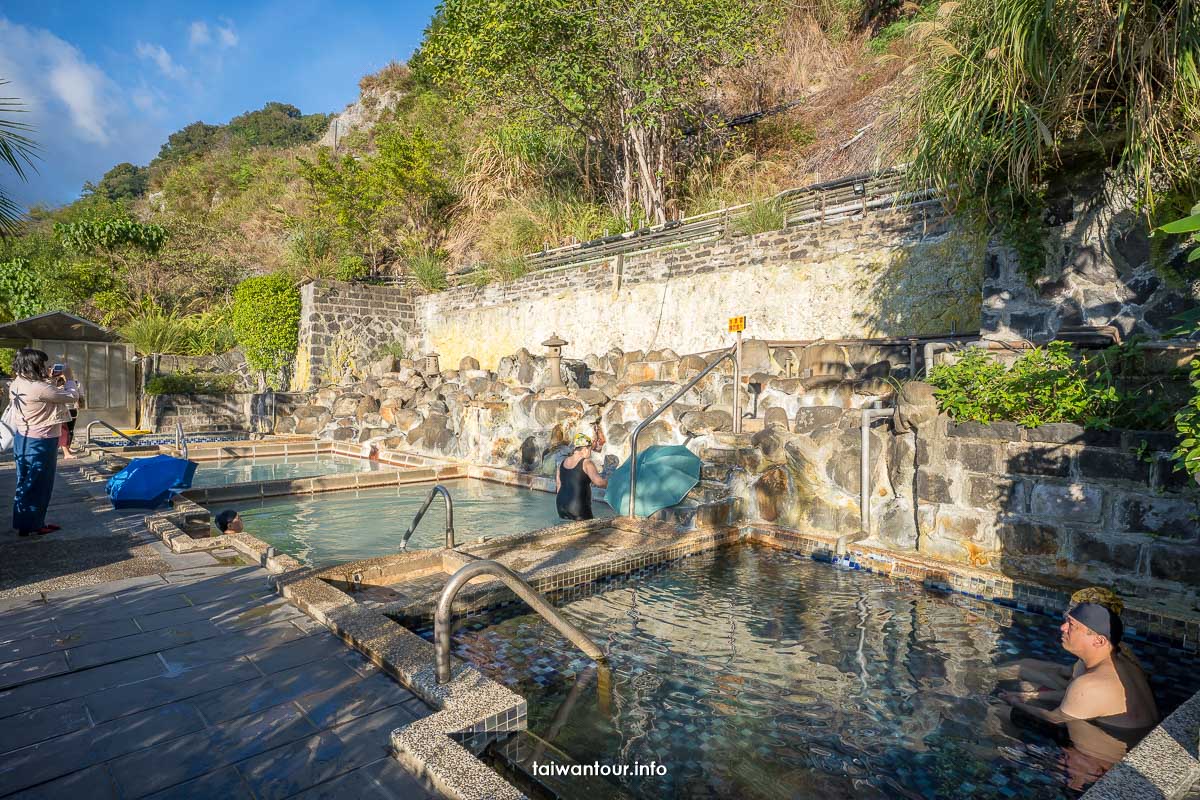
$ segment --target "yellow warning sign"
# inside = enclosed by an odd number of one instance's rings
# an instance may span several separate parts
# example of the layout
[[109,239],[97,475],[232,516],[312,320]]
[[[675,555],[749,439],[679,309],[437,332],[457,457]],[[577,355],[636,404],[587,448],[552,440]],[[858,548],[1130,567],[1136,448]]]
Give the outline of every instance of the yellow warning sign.
[[728,332],[741,332],[745,330],[745,326],[746,316],[739,316],[737,317],[729,318],[728,327]]

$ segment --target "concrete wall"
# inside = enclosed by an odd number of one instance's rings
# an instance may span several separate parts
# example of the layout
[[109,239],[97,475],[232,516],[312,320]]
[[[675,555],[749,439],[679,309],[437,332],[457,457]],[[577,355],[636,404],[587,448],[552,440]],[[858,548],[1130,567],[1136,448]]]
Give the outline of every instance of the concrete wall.
[[941,416],[935,425],[920,428],[917,433],[915,486],[919,551],[941,558],[997,569],[1008,574],[1023,574],[1071,580],[1200,583],[1200,526],[1197,522],[1197,485],[1174,470],[1168,452],[1175,442],[1170,434],[1123,431],[1087,431],[1075,425],[1048,425],[1026,431],[1011,423],[955,424]]
[[304,390],[339,380],[347,373],[362,372],[380,348],[393,343],[406,343],[414,328],[413,307],[407,291],[394,287],[357,284],[323,280],[307,284],[301,288],[302,304],[299,344],[293,380],[293,388]]
[[627,351],[670,348],[679,353],[708,351],[728,342],[727,317],[746,315],[748,336],[770,339],[848,338],[973,329],[977,328],[985,242],[954,227],[939,207],[873,213],[864,218],[641,254],[584,266],[532,274],[510,283],[458,288],[414,300],[422,347],[440,352],[443,364],[455,365],[464,356],[475,356],[484,368],[495,368],[501,358],[523,347],[541,353],[540,343],[556,332],[571,343],[564,351],[569,358],[602,353],[615,346]]

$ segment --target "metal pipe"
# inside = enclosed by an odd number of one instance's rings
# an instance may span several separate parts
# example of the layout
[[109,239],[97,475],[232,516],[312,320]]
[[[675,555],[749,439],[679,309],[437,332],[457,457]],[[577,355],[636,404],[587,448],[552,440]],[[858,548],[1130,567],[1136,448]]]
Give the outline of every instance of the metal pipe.
[[871,496],[870,473],[870,423],[876,419],[887,417],[894,414],[895,408],[865,408],[861,409],[861,461],[860,484],[860,523],[861,531],[866,535],[870,535],[870,502]]
[[601,648],[565,618],[523,579],[507,567],[493,560],[479,560],[464,565],[448,580],[439,597],[435,611],[434,628],[435,655],[438,685],[446,683],[451,679],[451,627],[453,602],[460,590],[472,579],[485,575],[493,575],[589,657],[598,662],[604,661],[605,657]]
[[403,536],[400,548],[404,552],[407,548],[407,543],[429,508],[436,494],[441,494],[445,500],[446,512],[446,547],[451,549],[455,548],[455,542],[453,520],[453,502],[449,491],[440,484],[436,484],[430,491],[426,499]]
[[[631,436],[630,473],[629,502],[629,516],[635,516],[635,504],[637,473],[637,442],[641,431],[657,418],[669,407],[711,372],[726,359],[734,359],[736,366],[737,356],[737,350],[736,346],[727,350],[711,364],[695,376],[671,397],[636,426]],[[739,388],[735,383],[734,390],[734,395],[736,399]]]
[[132,444],[136,445],[138,443],[132,437],[120,431],[110,424],[102,420],[97,419],[89,423],[85,429],[85,436],[87,445],[92,443],[92,428],[97,425],[102,426]]
[[176,450],[184,459],[188,459],[188,444],[181,423],[177,418],[176,425]]
[[925,377],[929,376],[934,365],[934,360],[936,353],[953,349],[953,345],[944,341],[927,342],[924,346],[924,371]]

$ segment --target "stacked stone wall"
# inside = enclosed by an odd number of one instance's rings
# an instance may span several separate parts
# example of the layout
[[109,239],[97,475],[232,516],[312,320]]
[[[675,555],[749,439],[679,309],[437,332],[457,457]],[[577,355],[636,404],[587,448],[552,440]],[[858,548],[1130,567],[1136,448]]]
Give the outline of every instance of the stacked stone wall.
[[407,290],[388,286],[374,286],[322,280],[307,284],[301,288],[302,308],[298,350],[292,388],[305,390],[340,380],[349,374],[360,374],[382,348],[395,344],[413,345],[414,319],[413,305]]
[[144,395],[142,401],[141,426],[156,432],[173,432],[178,421],[186,432],[211,430],[247,430],[254,395],[250,393],[232,393],[230,394],[196,395],[180,394]]
[[1074,425],[1059,424],[1024,430],[1012,423],[956,424],[943,417],[918,431],[915,451],[918,549],[932,556],[1022,574],[1084,580],[1167,581],[1200,586],[1200,525],[1196,524],[1198,487],[1182,473],[1174,471],[1169,452],[1175,441],[1169,434],[1128,431],[1088,431]]
[[668,349],[682,353],[709,351],[728,342],[727,317],[747,316],[747,335],[765,339],[833,339],[976,330],[986,241],[953,223],[939,205],[871,213],[857,218],[632,255],[591,264],[535,273],[510,283],[453,289],[415,299],[423,349],[437,350],[449,364],[474,355],[484,368],[495,368],[502,357],[524,347],[534,351],[554,332],[568,340],[567,355],[574,358],[619,347],[622,351]]

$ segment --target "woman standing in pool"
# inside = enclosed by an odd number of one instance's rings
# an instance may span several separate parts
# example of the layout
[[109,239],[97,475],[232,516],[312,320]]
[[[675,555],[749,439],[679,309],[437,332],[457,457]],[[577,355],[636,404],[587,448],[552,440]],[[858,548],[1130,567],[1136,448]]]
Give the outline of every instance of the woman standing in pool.
[[599,473],[591,458],[593,451],[593,438],[581,432],[574,437],[574,450],[556,469],[556,507],[560,517],[569,520],[587,520],[593,518],[591,496],[591,488],[593,484],[600,488],[607,487],[607,481]]

